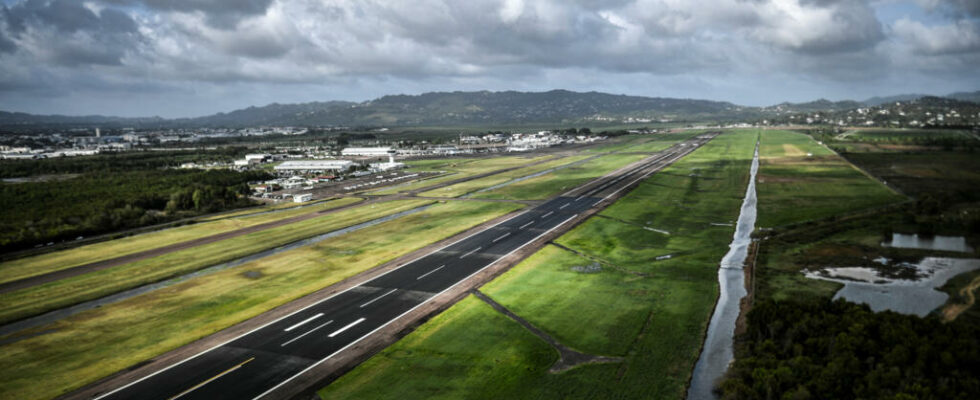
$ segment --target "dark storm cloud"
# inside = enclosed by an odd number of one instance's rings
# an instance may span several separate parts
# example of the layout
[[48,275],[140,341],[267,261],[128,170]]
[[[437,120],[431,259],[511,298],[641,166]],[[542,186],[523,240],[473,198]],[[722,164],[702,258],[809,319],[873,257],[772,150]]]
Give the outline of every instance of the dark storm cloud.
[[[226,109],[214,101],[259,102],[246,94],[288,103],[297,97],[274,98],[273,94],[310,93],[307,87],[356,99],[403,90],[504,89],[544,90],[556,87],[585,90],[628,88],[636,94],[697,96],[740,88],[762,94],[759,83],[775,87],[771,104],[786,99],[784,85],[776,85],[768,76],[781,76],[826,97],[896,77],[949,76],[966,89],[979,84],[968,76],[980,55],[979,2],[972,0],[917,0],[922,15],[933,13],[928,24],[914,18],[881,22],[876,11],[885,0],[427,0],[25,0],[0,9],[0,109],[12,107],[33,86],[51,98],[111,93],[118,100],[130,91],[135,99],[156,96],[155,105],[188,100],[203,107],[200,114]],[[152,109],[143,114],[167,113]]]
[[975,18],[980,18],[980,1],[974,0],[950,0],[949,3],[950,7],[959,12],[963,16],[969,16]]
[[56,65],[73,66],[93,64],[104,65],[120,65],[123,54],[135,46],[139,36],[136,23],[128,14],[111,8],[103,9],[97,14],[77,1],[69,0],[30,0],[2,9],[0,28],[0,51],[11,52],[20,49],[34,55],[39,59]]

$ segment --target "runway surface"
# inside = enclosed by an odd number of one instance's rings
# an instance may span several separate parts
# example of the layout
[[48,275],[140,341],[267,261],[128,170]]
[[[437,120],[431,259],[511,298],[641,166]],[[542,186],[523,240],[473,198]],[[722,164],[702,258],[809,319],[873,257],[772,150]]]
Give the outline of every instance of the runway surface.
[[662,152],[630,167],[596,180],[375,278],[261,327],[97,398],[119,399],[245,399],[261,397],[386,325],[511,253],[531,243],[552,230],[566,228],[576,216],[692,151],[711,138],[700,136]]

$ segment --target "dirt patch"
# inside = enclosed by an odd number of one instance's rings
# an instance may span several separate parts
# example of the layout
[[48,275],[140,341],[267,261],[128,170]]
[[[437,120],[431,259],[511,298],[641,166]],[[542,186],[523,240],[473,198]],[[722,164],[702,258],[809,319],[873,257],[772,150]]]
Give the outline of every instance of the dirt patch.
[[598,273],[602,271],[602,266],[598,262],[594,262],[590,264],[585,266],[574,266],[570,268],[572,271],[584,274],[589,274]]
[[807,153],[802,150],[798,147],[792,144],[783,144],[782,146],[785,156],[790,157],[796,157],[805,156]]
[[245,271],[241,273],[242,276],[249,279],[258,279],[264,276],[264,275],[261,271],[253,270],[248,270],[250,271]]
[[956,319],[961,314],[974,305],[976,301],[975,291],[980,287],[980,276],[976,276],[970,283],[970,284],[960,290],[959,294],[966,299],[966,303],[955,303],[947,305],[941,310],[943,322],[950,322]]

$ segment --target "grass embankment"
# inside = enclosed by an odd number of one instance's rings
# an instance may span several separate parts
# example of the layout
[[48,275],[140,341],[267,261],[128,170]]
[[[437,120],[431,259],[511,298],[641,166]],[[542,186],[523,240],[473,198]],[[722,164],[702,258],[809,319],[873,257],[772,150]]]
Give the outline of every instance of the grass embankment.
[[536,200],[545,199],[559,194],[629,164],[640,160],[649,156],[641,154],[633,154],[627,155],[611,154],[602,156],[593,160],[538,177],[519,182],[493,190],[475,194],[472,198],[497,199]]
[[[489,307],[470,297],[320,391],[321,398],[682,398],[688,378],[696,360],[717,291],[717,267],[735,228],[711,224],[736,220],[747,180],[756,133],[722,135],[666,170],[653,176],[605,211],[558,239],[557,242],[587,256],[549,245],[480,290],[563,343],[579,351],[625,358],[622,363],[584,365],[555,375],[547,371],[558,356],[552,349],[546,358],[547,345],[515,323],[494,318]],[[646,226],[670,230],[670,236],[650,230]],[[601,260],[601,271],[587,269],[596,260]],[[667,260],[655,260],[666,253],[675,255]]]
[[456,202],[436,205],[427,210],[309,246],[265,258],[96,309],[84,312],[52,324],[20,333],[27,338],[0,347],[0,398],[23,399],[47,399],[69,391],[245,320],[268,310],[481,223],[517,209],[519,205],[505,203]]
[[760,156],[760,167],[757,184],[759,212],[757,226],[769,227],[820,219],[852,211],[903,201],[905,198],[865,175],[845,160],[804,134],[782,131],[765,131],[761,137]]
[[420,196],[451,197],[457,197],[481,189],[504,183],[514,179],[580,161],[589,156],[570,156],[515,170],[492,175],[487,177],[472,180],[425,192],[419,193]]
[[360,207],[219,241],[73,277],[0,295],[0,323],[28,317],[164,279],[235,259],[303,239],[431,203],[424,200],[400,200]]
[[[313,206],[259,215],[233,217],[229,216],[209,217],[200,221],[208,221],[93,244],[65,250],[0,263],[0,282],[7,282],[109,259],[235,230],[308,213],[316,212],[344,206],[362,201],[358,198],[344,198],[325,202]],[[253,209],[247,213],[251,214],[267,210]]]
[[492,172],[545,160],[553,156],[502,156],[498,157],[478,158],[444,158],[440,159],[407,161],[409,167],[408,172],[427,171],[445,171],[450,174],[439,177],[421,180],[404,185],[398,185],[387,188],[369,192],[369,194],[378,195],[392,194],[409,191],[419,190],[442,183],[483,173]]

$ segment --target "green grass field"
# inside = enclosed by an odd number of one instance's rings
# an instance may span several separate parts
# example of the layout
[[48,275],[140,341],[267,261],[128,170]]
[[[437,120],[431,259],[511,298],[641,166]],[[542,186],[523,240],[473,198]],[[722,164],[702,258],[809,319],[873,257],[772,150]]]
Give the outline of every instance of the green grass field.
[[[137,235],[40,255],[0,263],[0,282],[7,282],[81,265],[157,248],[186,241],[304,214],[326,210],[360,202],[360,198],[342,198],[303,208],[282,210],[278,212],[251,216],[246,215],[237,217],[224,216],[219,219],[209,220],[216,217],[203,218],[204,222]],[[248,214],[267,210],[259,209],[251,209]]]
[[425,200],[398,200],[340,211],[336,213],[190,248],[143,260],[7,293],[0,297],[0,323],[20,319],[143,285],[249,255],[295,241],[431,203]]
[[819,219],[854,211],[904,201],[905,197],[896,193],[877,181],[865,175],[845,160],[804,134],[782,131],[764,131],[761,137],[760,156],[760,169],[757,182],[759,215],[757,225],[761,227],[771,227]]
[[648,156],[640,154],[623,155],[611,154],[597,158],[591,161],[538,177],[526,180],[493,190],[475,194],[473,198],[500,199],[540,200],[552,197],[631,163],[640,160]]
[[285,303],[483,222],[518,209],[519,205],[506,203],[452,202],[433,206],[427,210],[309,246],[265,258],[96,309],[87,311],[51,324],[20,333],[25,339],[0,346],[0,399],[49,399],[245,320]]
[[[582,256],[556,246],[547,246],[480,290],[566,345],[580,351],[625,358],[622,363],[585,365],[557,374],[547,372],[557,354],[541,341],[472,297],[461,302],[319,392],[323,399],[354,398],[607,398],[682,398],[717,294],[717,267],[735,228],[710,224],[736,220],[747,180],[756,132],[723,135],[649,180],[601,213],[555,241],[587,256]],[[586,274],[579,268],[590,264],[598,260],[603,270]],[[669,236],[644,228],[655,227],[672,231]],[[655,260],[666,253],[674,256],[667,260]],[[489,379],[477,379],[483,374],[489,374]]]
[[406,185],[398,185],[367,193],[374,195],[382,195],[423,189],[437,184],[480,174],[519,166],[545,160],[553,156],[501,156],[499,157],[477,158],[450,158],[423,160],[411,160],[406,162],[409,166],[408,172],[431,171],[447,171],[448,175],[413,182]]
[[587,156],[572,156],[561,158],[536,165],[518,169],[460,183],[434,190],[419,193],[420,196],[453,197],[461,196],[474,191],[506,182],[516,178],[529,175],[564,165],[570,164],[581,160],[587,158]]
[[654,152],[662,150],[677,142],[687,139],[695,135],[700,132],[686,132],[620,136],[607,139],[585,150],[585,152],[592,153],[617,152]]
[[853,141],[901,143],[912,142],[927,140],[947,139],[960,140],[977,140],[968,131],[937,129],[862,129],[847,133],[844,139]]

